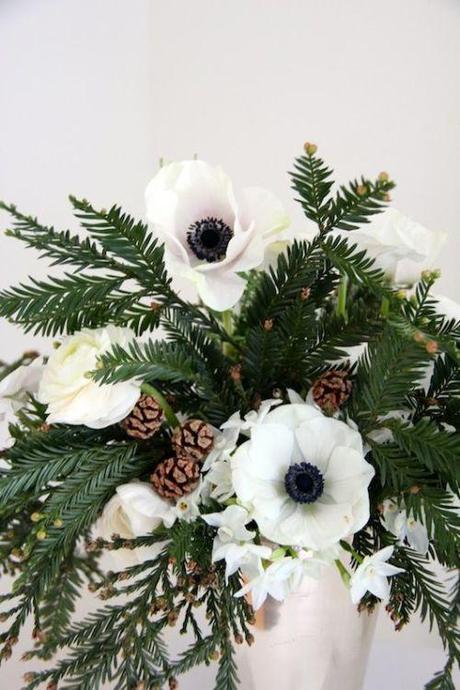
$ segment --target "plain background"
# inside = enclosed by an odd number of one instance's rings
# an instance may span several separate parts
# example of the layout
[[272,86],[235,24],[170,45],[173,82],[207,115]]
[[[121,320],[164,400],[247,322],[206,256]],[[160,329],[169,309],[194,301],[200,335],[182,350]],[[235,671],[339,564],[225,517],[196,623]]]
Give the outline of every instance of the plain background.
[[[460,100],[458,76],[460,64],[460,0],[245,0],[0,0],[0,197],[58,227],[74,227],[66,199],[70,191],[105,207],[116,201],[135,214],[142,215],[144,186],[157,169],[159,157],[182,159],[195,155],[224,166],[238,185],[257,184],[275,191],[293,212],[296,223],[302,219],[293,206],[286,172],[306,139],[316,142],[341,181],[362,173],[370,176],[387,169],[398,184],[394,205],[427,226],[448,231],[451,238],[439,261],[443,272],[438,291],[459,300],[457,211],[460,194]],[[382,615],[370,661],[366,690],[416,690],[443,664],[438,639],[417,623],[395,636],[388,620]],[[45,275],[46,268],[33,252],[0,235],[0,289],[30,275]],[[32,346],[50,347],[2,322],[0,326],[0,358],[7,359]],[[1,687],[19,690],[24,667],[16,658],[0,671]],[[193,687],[203,687],[204,679],[197,671]],[[7,217],[1,216],[0,225],[6,227]]]

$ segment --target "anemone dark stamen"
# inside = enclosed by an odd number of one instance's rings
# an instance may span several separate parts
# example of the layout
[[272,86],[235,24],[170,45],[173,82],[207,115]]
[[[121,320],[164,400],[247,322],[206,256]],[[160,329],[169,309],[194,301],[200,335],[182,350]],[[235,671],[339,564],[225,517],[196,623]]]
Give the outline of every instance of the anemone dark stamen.
[[285,476],[285,487],[288,494],[295,502],[302,503],[313,503],[322,495],[324,488],[324,484],[323,475],[317,467],[307,462],[301,462],[291,466]]
[[190,247],[198,259],[210,262],[214,262],[220,260],[225,256],[228,245],[233,235],[232,229],[221,219],[211,217],[207,217],[190,225],[187,234],[187,240]]

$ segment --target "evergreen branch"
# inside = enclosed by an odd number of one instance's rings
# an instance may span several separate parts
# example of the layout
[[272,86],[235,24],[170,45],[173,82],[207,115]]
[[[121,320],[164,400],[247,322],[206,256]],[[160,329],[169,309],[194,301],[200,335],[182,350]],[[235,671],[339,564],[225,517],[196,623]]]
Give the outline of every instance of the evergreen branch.
[[384,210],[385,204],[388,200],[388,195],[395,185],[385,174],[381,174],[377,180],[373,181],[363,178],[350,182],[348,186],[341,186],[330,206],[327,230],[334,228],[341,230],[350,231],[357,229],[361,224],[369,222],[370,217]]
[[388,324],[380,337],[370,342],[367,350],[359,360],[357,371],[357,383],[352,401],[352,405],[356,419],[366,420],[365,431],[377,423],[378,418],[393,411],[407,408],[406,397],[422,377],[430,356],[423,344],[404,336],[396,328]]
[[385,284],[385,276],[381,269],[373,268],[375,262],[362,250],[358,250],[357,245],[349,243],[347,239],[339,236],[335,237],[328,237],[321,241],[321,247],[333,266],[343,275],[347,275],[350,280],[353,284],[364,285],[369,289],[385,295],[389,290]]
[[319,252],[318,240],[314,238],[313,242],[294,242],[292,246],[288,248],[285,254],[279,254],[276,267],[261,275],[254,288],[252,298],[246,305],[236,323],[236,333],[243,333],[247,330],[258,326],[266,320],[275,319],[282,315],[284,310],[304,294],[308,296],[308,291],[314,284],[319,271],[323,268],[324,259]]
[[417,424],[413,425],[394,419],[390,419],[385,422],[386,428],[390,429],[394,440],[399,447],[409,455],[414,457],[432,473],[436,473],[445,479],[451,486],[453,490],[457,489],[460,479],[460,434],[453,434],[442,431],[429,419],[422,419]]
[[332,172],[319,157],[315,157],[316,147],[306,143],[305,150],[306,155],[297,158],[294,164],[294,172],[290,173],[294,188],[301,198],[298,200],[301,204],[306,216],[317,224],[320,232],[324,231],[329,217],[331,201],[328,196],[333,183],[331,179]]
[[149,340],[144,343],[132,342],[125,348],[119,345],[114,345],[110,351],[99,357],[97,369],[92,373],[94,380],[98,381],[103,384],[120,382],[138,378],[148,382],[153,380],[174,382],[181,381],[195,381],[197,374],[193,367],[191,357],[174,343]]

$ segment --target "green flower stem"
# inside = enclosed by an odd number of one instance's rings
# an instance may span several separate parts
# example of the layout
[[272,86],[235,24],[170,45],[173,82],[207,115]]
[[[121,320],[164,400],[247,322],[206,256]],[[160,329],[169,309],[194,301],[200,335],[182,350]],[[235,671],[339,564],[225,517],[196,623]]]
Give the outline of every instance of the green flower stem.
[[171,407],[164,397],[156,388],[149,384],[143,383],[141,387],[141,391],[155,399],[162,409],[165,415],[166,420],[168,424],[171,428],[175,428],[181,425],[178,420]]
[[349,587],[350,583],[351,577],[347,570],[343,564],[339,559],[335,559],[335,564],[338,570],[342,580],[347,587]]
[[347,304],[348,280],[348,275],[342,275],[338,290],[336,311],[337,315],[342,317],[346,321],[348,320],[347,307],[346,302]]
[[[231,337],[233,333],[233,321],[232,314],[231,310],[227,310],[222,313],[222,324],[226,333]],[[234,354],[234,349],[231,343],[227,342],[223,342],[222,347],[223,354],[230,357]]]
[[344,540],[341,540],[340,543],[341,547],[346,551],[351,554],[356,561],[357,563],[361,564],[364,560],[362,556],[353,548],[351,544]]
[[383,297],[382,300],[381,304],[380,313],[382,317],[386,318],[389,316],[390,308],[390,302],[388,298],[389,297]]

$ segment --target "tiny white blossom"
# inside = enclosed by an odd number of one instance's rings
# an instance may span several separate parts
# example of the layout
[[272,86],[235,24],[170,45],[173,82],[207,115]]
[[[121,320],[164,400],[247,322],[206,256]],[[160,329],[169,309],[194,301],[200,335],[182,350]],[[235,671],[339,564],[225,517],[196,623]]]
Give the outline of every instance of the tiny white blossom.
[[244,508],[237,505],[231,505],[221,512],[201,516],[209,525],[217,528],[217,534],[214,540],[212,560],[214,562],[224,559],[226,563],[226,579],[244,565],[249,566],[251,561],[262,558],[269,559],[272,553],[271,548],[251,543],[256,533],[247,529],[245,525],[250,521],[249,512]]
[[388,499],[383,502],[383,512],[381,522],[388,531],[398,538],[399,543],[403,544],[406,540],[411,548],[422,554],[428,553],[429,543],[428,533],[424,524],[414,518],[412,514],[408,515],[406,509],[401,509],[395,501]]
[[371,556],[366,556],[363,561],[352,575],[350,583],[350,591],[352,602],[358,604],[367,591],[384,601],[388,598],[390,591],[390,585],[388,578],[405,571],[386,562],[393,556],[394,546],[389,546],[382,549]]
[[232,480],[232,474],[230,462],[227,460],[221,460],[214,463],[204,477],[203,483],[204,487],[204,498],[209,497],[220,503],[224,502],[234,495],[234,490]]
[[224,511],[203,515],[203,518],[210,526],[217,527],[217,535],[221,542],[238,541],[236,542],[252,540],[256,533],[248,530],[245,526],[250,520],[249,512],[243,507],[236,505],[232,505],[227,507]]
[[265,569],[260,559],[247,568],[245,574],[248,581],[236,594],[237,597],[244,596],[250,592],[252,596],[252,605],[255,610],[259,609],[263,604],[268,596],[270,596],[278,601],[283,601],[292,590],[292,578],[298,569],[299,565],[296,558],[286,557],[274,561]]

